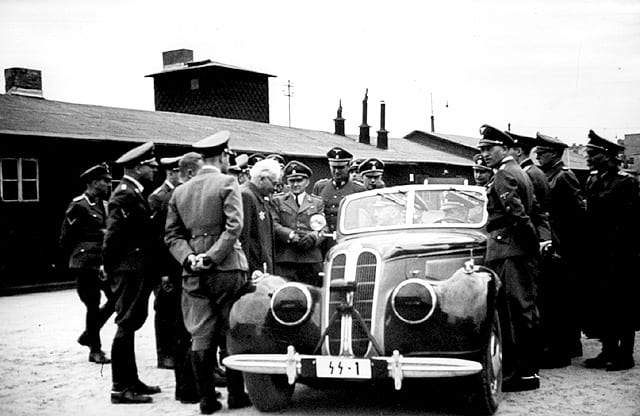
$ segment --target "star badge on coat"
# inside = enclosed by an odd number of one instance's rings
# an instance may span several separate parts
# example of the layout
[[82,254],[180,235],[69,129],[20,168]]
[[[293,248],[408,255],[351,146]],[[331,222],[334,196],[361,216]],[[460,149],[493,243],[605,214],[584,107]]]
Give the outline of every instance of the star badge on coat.
[[264,221],[266,217],[266,213],[263,211],[259,211],[259,217],[261,221]]

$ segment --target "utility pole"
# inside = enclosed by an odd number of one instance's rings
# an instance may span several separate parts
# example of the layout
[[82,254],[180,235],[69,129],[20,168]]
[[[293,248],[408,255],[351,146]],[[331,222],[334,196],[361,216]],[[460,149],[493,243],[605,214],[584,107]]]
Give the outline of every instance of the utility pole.
[[287,88],[285,92],[284,90],[284,95],[289,98],[288,99],[288,115],[289,127],[291,127],[291,98],[293,95],[293,90],[292,92],[293,85],[290,80],[287,80],[286,88]]

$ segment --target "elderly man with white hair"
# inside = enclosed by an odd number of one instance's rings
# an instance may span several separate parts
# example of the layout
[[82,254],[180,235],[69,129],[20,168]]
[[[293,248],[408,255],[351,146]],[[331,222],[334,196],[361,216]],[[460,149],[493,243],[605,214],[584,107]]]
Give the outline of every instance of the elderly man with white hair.
[[257,270],[263,272],[274,273],[274,256],[275,258],[273,223],[270,207],[270,198],[274,192],[275,186],[280,181],[281,173],[281,167],[277,160],[271,159],[264,159],[253,165],[249,172],[250,180],[241,185],[241,189],[244,217],[244,223],[240,239],[241,244],[247,258],[250,274]]

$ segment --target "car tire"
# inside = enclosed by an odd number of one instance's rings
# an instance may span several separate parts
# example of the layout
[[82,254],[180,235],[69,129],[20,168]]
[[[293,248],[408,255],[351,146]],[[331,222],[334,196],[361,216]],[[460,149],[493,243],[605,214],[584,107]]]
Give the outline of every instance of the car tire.
[[483,367],[482,371],[473,378],[469,406],[470,414],[485,415],[492,415],[497,411],[502,395],[502,347],[500,326],[497,312],[495,312],[488,342],[480,361]]
[[259,374],[251,373],[244,373],[244,378],[248,394],[254,406],[261,412],[271,412],[278,411],[287,407],[291,400],[295,385],[290,385],[285,375],[280,375]]

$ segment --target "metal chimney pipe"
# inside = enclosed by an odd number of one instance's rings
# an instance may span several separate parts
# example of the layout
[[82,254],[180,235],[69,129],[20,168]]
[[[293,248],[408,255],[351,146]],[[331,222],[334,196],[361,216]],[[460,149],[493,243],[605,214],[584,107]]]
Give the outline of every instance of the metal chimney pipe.
[[334,120],[334,134],[338,135],[345,136],[345,120],[342,116],[342,112],[341,99],[339,102],[339,106],[337,112],[337,116]]
[[386,115],[385,106],[385,102],[381,100],[380,121],[381,128],[377,133],[377,147],[381,149],[388,149],[388,133],[385,127],[385,121]]
[[370,144],[370,136],[369,131],[370,127],[367,123],[367,111],[368,91],[367,87],[365,94],[365,96],[362,102],[363,104],[363,113],[362,124],[360,125],[360,129],[359,142],[365,144]]

